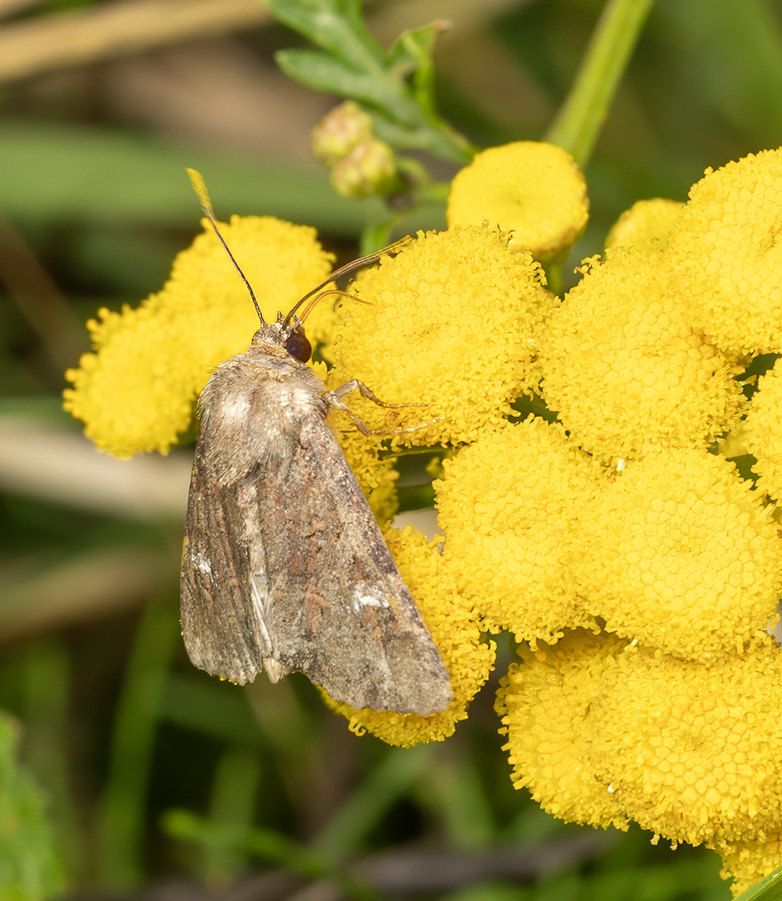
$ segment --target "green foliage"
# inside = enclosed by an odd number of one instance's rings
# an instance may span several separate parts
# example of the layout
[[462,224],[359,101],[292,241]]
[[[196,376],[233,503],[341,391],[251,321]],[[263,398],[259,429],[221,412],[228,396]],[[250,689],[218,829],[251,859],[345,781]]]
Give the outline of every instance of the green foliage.
[[433,95],[433,50],[442,26],[435,23],[404,32],[386,53],[365,26],[358,0],[267,0],[267,7],[275,18],[302,34],[325,51],[286,50],[276,53],[277,62],[288,76],[316,90],[360,101],[372,115],[378,136],[395,148],[425,150],[437,157],[457,162],[467,162],[474,151],[470,144],[437,114]]
[[779,901],[782,897],[782,867],[781,867],[737,897],[736,901]]
[[18,763],[16,757],[19,726],[10,716],[0,714],[0,897],[5,901],[35,901],[55,896],[63,887],[63,872],[61,862],[55,848],[50,822],[47,818],[43,794],[31,777]]

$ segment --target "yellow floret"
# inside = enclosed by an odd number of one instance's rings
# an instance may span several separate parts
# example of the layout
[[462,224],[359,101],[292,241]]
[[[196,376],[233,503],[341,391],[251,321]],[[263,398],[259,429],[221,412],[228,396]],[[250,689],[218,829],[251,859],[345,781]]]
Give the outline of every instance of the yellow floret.
[[605,243],[606,249],[616,247],[637,248],[652,244],[662,249],[666,246],[672,229],[685,207],[685,203],[663,198],[655,198],[638,201],[622,214],[610,230]]
[[[65,374],[74,385],[65,394],[65,409],[85,423],[85,432],[100,448],[123,458],[139,452],[158,450],[164,453],[191,421],[193,404],[215,366],[235,354],[246,350],[259,322],[244,284],[211,229],[197,237],[191,247],[176,256],[170,277],[163,288],[135,309],[125,306],[120,314],[100,309],[97,320],[89,322],[94,351],[82,356],[79,367]],[[313,229],[266,217],[233,217],[230,224],[220,225],[223,236],[254,289],[264,316],[273,322],[279,310],[288,311],[299,298],[325,278],[330,270],[330,256],[320,248]],[[325,338],[329,312],[325,306],[308,320],[312,341]]]
[[563,428],[531,417],[524,422],[487,432],[444,464],[445,478],[436,484],[440,525],[446,536],[444,557],[455,573],[462,593],[473,602],[491,629],[511,629],[518,641],[555,640],[564,630],[592,622],[577,605],[575,587],[569,571],[572,538],[581,506],[587,505],[606,478],[594,461],[567,439]]
[[621,830],[627,830],[626,818],[600,763],[595,768],[590,750],[594,736],[589,725],[589,711],[603,689],[602,674],[608,660],[623,649],[624,641],[580,631],[568,635],[552,648],[521,651],[522,663],[512,667],[502,680],[496,706],[508,739],[506,744],[515,788],[527,788],[535,801],[551,814],[564,820],[604,827],[612,825]]
[[449,227],[487,224],[512,233],[511,246],[528,249],[537,260],[548,260],[560,255],[575,241],[586,225],[589,207],[585,179],[568,152],[557,146],[542,142],[522,141],[488,149],[476,155],[472,162],[458,173],[452,182],[447,205],[447,220]]
[[576,579],[586,612],[604,620],[607,630],[673,654],[705,660],[741,649],[773,620],[782,584],[782,545],[769,509],[762,506],[762,497],[741,479],[731,463],[706,451],[693,449],[651,453],[642,460],[632,463],[583,510],[574,563]]
[[671,237],[670,248],[675,257],[678,279],[692,306],[691,313],[694,322],[711,336],[717,345],[732,354],[779,352],[782,347],[782,244],[779,240],[780,212],[782,208],[782,150],[768,150],[730,163],[716,171],[709,169],[704,177],[691,188],[689,201]]
[[758,392],[753,396],[750,411],[746,418],[741,436],[746,445],[747,450],[758,459],[754,469],[759,473],[758,488],[766,492],[778,501],[782,499],[782,364],[778,359],[773,368],[758,380]]
[[334,356],[342,379],[359,378],[384,402],[394,404],[414,404],[388,411],[367,401],[350,403],[369,426],[388,429],[413,428],[429,421],[430,426],[398,436],[395,440],[415,445],[471,441],[488,425],[502,421],[511,411],[511,402],[525,390],[535,386],[539,377],[535,364],[538,332],[553,300],[541,286],[541,270],[527,253],[511,253],[501,235],[485,228],[475,227],[423,234],[392,257],[385,257],[376,268],[362,272],[350,290],[366,302],[343,306],[344,323],[335,339]]
[[540,362],[544,373],[542,391],[549,407],[558,411],[564,425],[583,448],[608,461],[642,456],[654,448],[704,446],[736,420],[744,398],[732,376],[734,371],[726,356],[689,325],[661,251],[647,248],[634,252],[618,250],[609,253],[605,263],[593,263],[552,316],[541,342]]
[[709,844],[722,856],[723,868],[720,874],[724,879],[732,879],[731,891],[734,897],[739,896],[782,865],[782,831],[772,831],[763,838],[754,841],[732,842],[718,842]]
[[466,718],[468,705],[488,678],[494,664],[495,644],[482,640],[477,616],[467,601],[460,596],[443,566],[437,540],[431,542],[409,525],[402,531],[391,530],[386,536],[389,548],[443,659],[451,680],[453,699],[446,711],[425,716],[365,709],[357,710],[328,700],[332,707],[350,719],[350,729],[358,734],[369,731],[390,744],[408,747],[423,742],[443,740],[454,732],[457,723]]
[[610,779],[617,802],[641,827],[672,841],[692,843],[751,840],[779,830],[782,825],[782,756],[782,723],[777,715],[776,699],[782,673],[782,655],[772,638],[765,634],[743,656],[731,656],[709,666],[633,647],[608,663],[602,677],[602,690],[595,698],[587,719],[592,738],[590,760],[603,768],[604,779]]

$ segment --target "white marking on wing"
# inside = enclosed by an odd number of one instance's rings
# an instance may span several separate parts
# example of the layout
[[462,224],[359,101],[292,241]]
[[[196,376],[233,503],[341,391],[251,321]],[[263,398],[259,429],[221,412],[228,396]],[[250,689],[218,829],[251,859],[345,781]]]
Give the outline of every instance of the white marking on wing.
[[354,589],[352,599],[352,607],[357,614],[364,607],[386,608],[390,606],[389,601],[385,594],[376,588],[370,585],[359,585]]
[[191,561],[195,569],[204,574],[212,574],[212,568],[210,563],[206,557],[200,552],[198,552],[191,556]]
[[229,399],[227,397],[221,406],[220,413],[225,419],[234,420],[245,420],[250,410],[250,405],[249,401],[245,395],[237,395]]

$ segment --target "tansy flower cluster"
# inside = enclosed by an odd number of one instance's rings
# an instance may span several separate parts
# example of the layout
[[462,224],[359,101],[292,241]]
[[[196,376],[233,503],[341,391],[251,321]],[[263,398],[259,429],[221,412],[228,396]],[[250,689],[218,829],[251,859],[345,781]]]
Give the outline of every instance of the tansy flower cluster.
[[[454,698],[447,711],[429,716],[345,709],[351,728],[402,745],[442,739],[451,733],[496,663],[491,633],[508,629],[519,643],[519,659],[502,678],[497,703],[514,781],[553,814],[567,820],[624,829],[631,820],[674,843],[705,843],[719,852],[737,893],[782,863],[782,734],[774,706],[782,659],[770,633],[782,587],[782,546],[775,518],[782,491],[782,375],[773,360],[782,347],[782,257],[776,237],[782,224],[782,151],[765,151],[704,175],[686,202],[642,201],[618,219],[602,256],[584,262],[580,281],[560,300],[547,291],[542,264],[561,259],[585,225],[588,207],[583,177],[567,154],[551,145],[521,142],[483,152],[453,180],[446,231],[424,233],[358,276],[349,291],[359,299],[320,307],[309,331],[332,368],[313,364],[329,388],[357,377],[394,408],[379,408],[361,398],[350,404],[367,425],[390,435],[371,440],[335,422],[348,456],[384,528],[395,511],[393,456],[413,446],[439,447],[445,458],[435,487],[441,534],[433,543],[411,529],[387,532],[388,543],[450,673]],[[72,373],[65,403],[100,447],[121,455],[157,448],[165,452],[187,426],[196,395],[217,362],[246,347],[257,324],[249,301],[216,239],[207,232],[177,258],[169,283],[140,307],[91,322],[95,348]],[[256,290],[269,319],[327,276],[327,258],[309,230],[270,219],[234,219],[223,234]],[[741,475],[731,459],[743,453],[757,483]],[[546,418],[516,413],[521,396]]]

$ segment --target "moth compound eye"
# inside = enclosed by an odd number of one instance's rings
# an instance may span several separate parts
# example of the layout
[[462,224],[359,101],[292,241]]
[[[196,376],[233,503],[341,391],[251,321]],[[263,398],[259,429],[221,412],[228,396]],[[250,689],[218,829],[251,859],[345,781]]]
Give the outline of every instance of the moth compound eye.
[[289,354],[301,362],[306,363],[311,358],[312,352],[312,347],[304,332],[303,328],[299,326],[291,334],[285,343],[285,347]]

